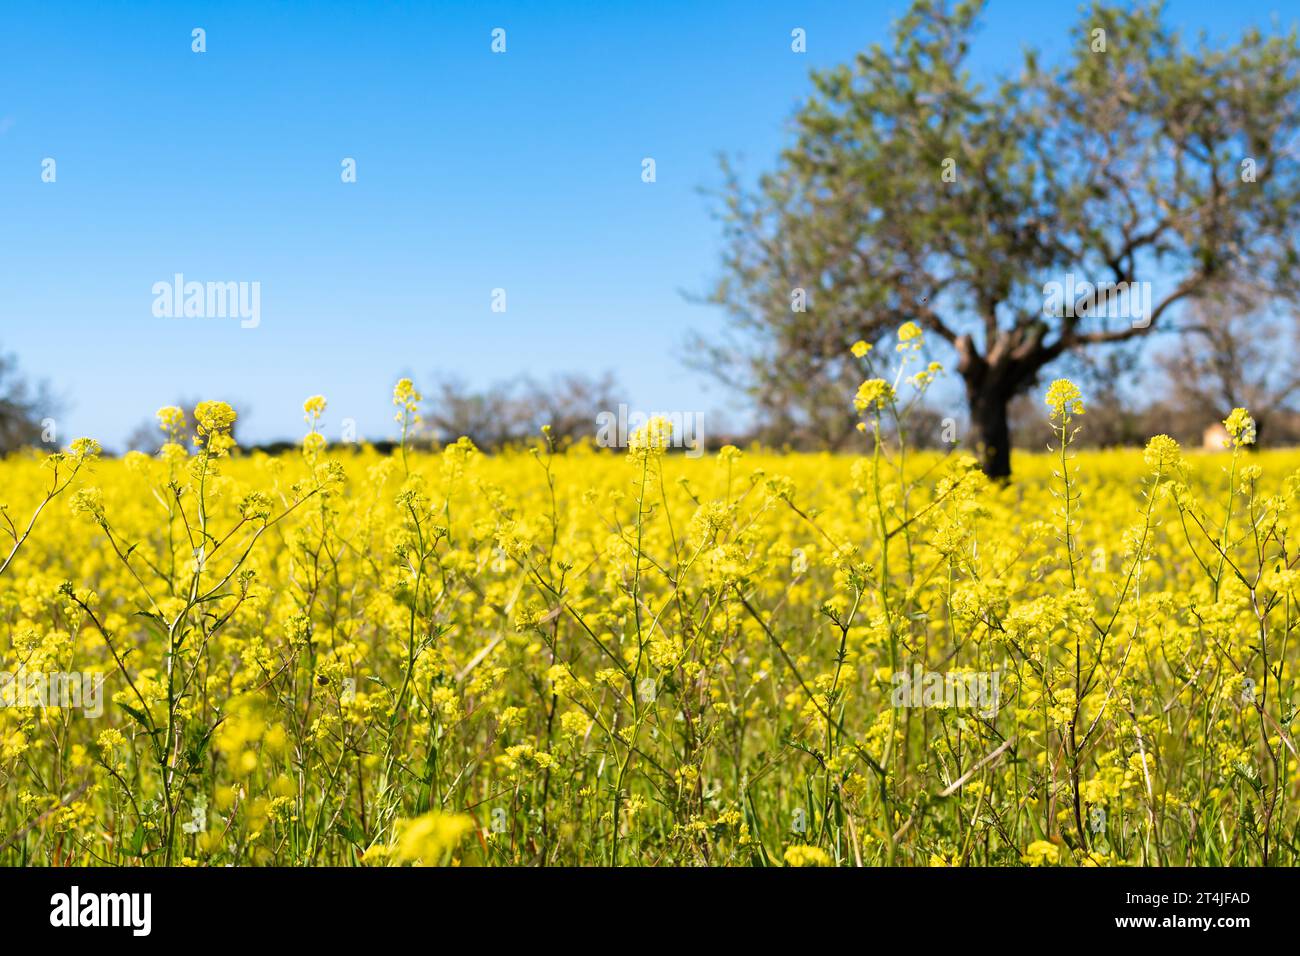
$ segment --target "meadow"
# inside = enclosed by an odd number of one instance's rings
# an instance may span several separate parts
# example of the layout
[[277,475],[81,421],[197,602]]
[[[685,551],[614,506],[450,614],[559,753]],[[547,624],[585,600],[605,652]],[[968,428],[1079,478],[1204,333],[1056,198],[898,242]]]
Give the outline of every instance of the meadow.
[[[1075,451],[1071,444],[1087,403],[1067,381],[1053,384],[1042,407],[1061,438],[1050,451],[1016,454],[1011,483],[991,484],[964,452],[918,452],[874,437],[934,375],[905,335],[897,348],[912,377],[867,378],[855,399],[865,425],[857,454],[783,454],[748,448],[687,459],[653,420],[622,449],[530,447],[487,456],[466,440],[435,450],[414,448],[419,397],[405,380],[393,394],[403,443],[391,454],[324,443],[325,399],[305,402],[310,431],[297,454],[244,454],[229,436],[237,411],[215,401],[196,409],[197,435],[182,434],[182,410],[162,409],[163,450],[109,460],[88,440],[54,456],[31,452],[0,462],[3,510],[0,583],[0,672],[103,675],[103,713],[9,699],[0,710],[0,864],[13,865],[1187,865],[1295,865],[1300,791],[1294,736],[1298,574],[1289,527],[1300,493],[1300,451],[1253,451],[1253,426],[1244,410],[1228,418],[1235,447],[1218,453],[1185,452],[1159,436],[1144,450]],[[870,348],[854,347],[872,375]]]

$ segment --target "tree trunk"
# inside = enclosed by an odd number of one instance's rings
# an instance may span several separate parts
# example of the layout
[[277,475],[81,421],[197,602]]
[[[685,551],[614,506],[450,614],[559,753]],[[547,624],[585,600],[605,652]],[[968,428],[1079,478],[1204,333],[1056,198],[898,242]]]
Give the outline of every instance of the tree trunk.
[[1023,375],[1022,369],[1004,358],[1006,349],[997,348],[995,355],[999,359],[992,364],[978,353],[970,336],[962,335],[955,344],[959,357],[957,370],[963,378],[976,453],[984,473],[991,479],[1004,482],[1011,476],[1010,435],[1008,420],[1008,406],[1016,391],[1015,384]]
[[1008,415],[1009,398],[998,393],[976,393],[968,395],[971,420],[978,457],[983,471],[989,478],[1001,481],[1011,477],[1011,454]]

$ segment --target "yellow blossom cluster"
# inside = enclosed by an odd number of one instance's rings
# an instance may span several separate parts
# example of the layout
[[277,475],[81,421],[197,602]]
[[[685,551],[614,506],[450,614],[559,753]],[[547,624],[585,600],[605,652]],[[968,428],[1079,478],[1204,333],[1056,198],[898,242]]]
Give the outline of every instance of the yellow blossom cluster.
[[[1085,396],[1064,379],[1045,391],[1060,447],[1016,457],[1013,484],[990,483],[967,454],[902,449],[893,418],[943,370],[925,359],[923,329],[909,324],[892,350],[845,343],[866,378],[851,404],[878,425],[853,452],[799,455],[727,446],[711,458],[678,454],[667,422],[651,420],[622,454],[587,443],[483,454],[467,438],[433,450],[418,440],[420,395],[407,379],[392,394],[402,438],[396,452],[324,442],[329,406],[319,394],[302,405],[310,430],[300,450],[277,457],[238,448],[236,408],[216,400],[157,412],[165,443],[159,453],[107,460],[89,439],[51,456],[17,455],[0,464],[0,861],[132,865],[986,865],[1295,864],[1300,782],[1295,695],[1300,562],[1289,524],[1300,512],[1300,453],[1253,450],[1254,421],[1239,408],[1224,422],[1234,446],[1218,454],[1186,451],[1159,435],[1144,450],[1074,451]],[[34,673],[102,677],[100,714],[80,699],[35,704],[5,689]]]

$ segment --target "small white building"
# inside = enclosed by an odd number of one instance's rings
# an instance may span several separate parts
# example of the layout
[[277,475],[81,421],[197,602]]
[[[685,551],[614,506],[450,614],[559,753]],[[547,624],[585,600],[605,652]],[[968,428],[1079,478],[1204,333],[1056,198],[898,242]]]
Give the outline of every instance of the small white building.
[[1202,440],[1202,448],[1207,451],[1222,451],[1231,447],[1231,438],[1227,430],[1221,422],[1216,422],[1204,428]]

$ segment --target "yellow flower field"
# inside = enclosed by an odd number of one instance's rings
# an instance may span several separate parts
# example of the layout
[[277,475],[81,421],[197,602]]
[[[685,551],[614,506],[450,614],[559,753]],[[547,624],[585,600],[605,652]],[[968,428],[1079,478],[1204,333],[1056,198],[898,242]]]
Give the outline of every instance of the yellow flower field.
[[[537,447],[488,457],[464,441],[441,450],[327,448],[317,429],[327,402],[307,400],[311,434],[296,455],[243,454],[228,437],[234,410],[218,402],[199,406],[197,445],[175,432],[185,417],[165,408],[160,419],[173,440],[157,455],[102,460],[91,442],[48,460],[33,455],[0,462],[5,556],[22,543],[0,576],[0,650],[11,693],[0,713],[0,862],[7,864],[386,865],[953,865],[1296,864],[1299,782],[1294,734],[1298,571],[1289,529],[1300,494],[1300,452],[1251,452],[1245,420],[1228,421],[1240,446],[1218,454],[1183,454],[1166,438],[1141,451],[1072,452],[1067,445],[1083,407],[1069,383],[1054,384],[1047,400],[1067,449],[1016,457],[1014,484],[991,486],[965,454],[915,453],[872,441],[871,425],[896,399],[886,382],[858,393],[868,426],[858,455],[779,454],[731,449],[695,460],[669,452],[654,421],[623,451]],[[40,706],[14,696],[19,674],[102,674],[103,705]],[[419,401],[408,382],[396,398],[405,436]]]

